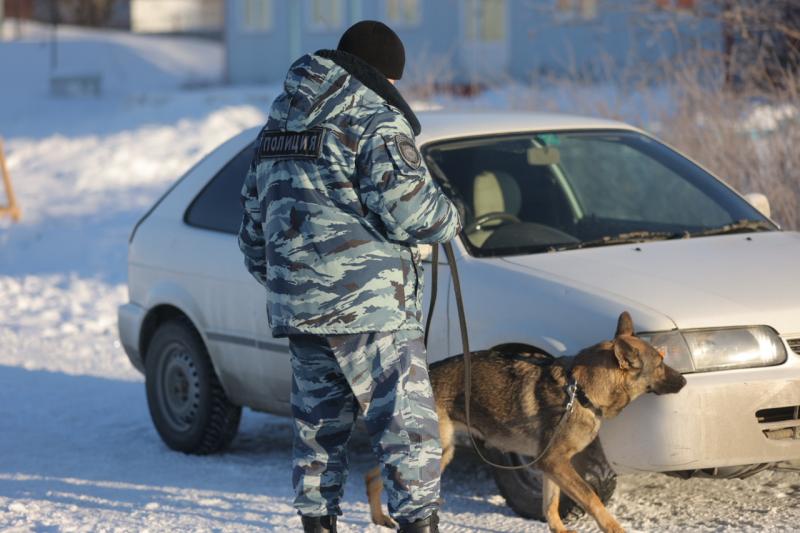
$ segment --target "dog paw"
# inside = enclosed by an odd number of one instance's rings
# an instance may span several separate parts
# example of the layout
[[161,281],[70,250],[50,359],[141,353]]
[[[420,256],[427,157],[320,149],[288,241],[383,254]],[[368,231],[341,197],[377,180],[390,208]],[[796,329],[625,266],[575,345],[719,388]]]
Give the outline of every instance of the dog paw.
[[391,518],[384,514],[377,516],[372,516],[372,522],[377,525],[395,530],[398,528],[398,524]]

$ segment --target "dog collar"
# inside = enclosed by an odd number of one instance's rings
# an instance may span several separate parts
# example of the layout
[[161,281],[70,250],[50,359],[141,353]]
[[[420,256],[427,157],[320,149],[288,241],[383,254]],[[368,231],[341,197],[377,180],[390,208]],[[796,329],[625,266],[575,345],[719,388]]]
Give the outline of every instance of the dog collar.
[[567,403],[565,407],[565,410],[567,413],[571,411],[574,405],[578,389],[578,384],[570,372],[568,382],[566,387],[567,397]]
[[593,404],[584,391],[577,382],[570,371],[567,387],[568,399],[567,409],[571,409],[575,399],[577,399],[581,406],[592,411],[595,415],[600,416],[602,415],[602,410]]
[[585,408],[591,410],[595,415],[599,416],[603,415],[601,409],[594,405],[585,393],[585,392],[582,388],[578,387],[576,394],[576,397],[581,405]]

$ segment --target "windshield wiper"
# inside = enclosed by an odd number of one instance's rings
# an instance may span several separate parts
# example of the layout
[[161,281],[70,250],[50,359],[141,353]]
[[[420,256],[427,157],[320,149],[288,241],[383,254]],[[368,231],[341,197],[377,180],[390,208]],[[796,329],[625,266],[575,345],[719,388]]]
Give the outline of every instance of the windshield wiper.
[[741,220],[720,227],[688,233],[690,237],[694,237],[716,235],[737,233],[746,232],[771,231],[775,229],[774,225],[766,221],[746,220]]
[[691,232],[687,231],[675,232],[635,231],[609,236],[604,236],[597,239],[581,242],[550,245],[547,249],[548,252],[570,250],[619,244],[635,243],[659,240],[666,240],[746,232],[770,231],[775,230],[774,225],[766,221],[741,220],[719,227]]
[[559,244],[550,246],[547,251],[552,252],[610,245],[643,242],[655,240],[665,240],[682,238],[686,238],[690,236],[687,232],[666,232],[644,231],[634,231],[610,236],[606,236],[596,239],[587,241],[572,243]]

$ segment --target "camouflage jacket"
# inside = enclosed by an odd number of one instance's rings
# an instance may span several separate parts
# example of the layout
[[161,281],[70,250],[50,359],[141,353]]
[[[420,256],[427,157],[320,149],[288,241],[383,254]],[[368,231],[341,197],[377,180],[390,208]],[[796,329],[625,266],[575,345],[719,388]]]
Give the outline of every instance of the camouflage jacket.
[[460,227],[458,211],[433,181],[413,140],[420,128],[417,119],[395,88],[376,70],[355,56],[337,51],[325,50],[299,58],[290,68],[282,92],[273,102],[267,123],[260,132],[254,157],[242,190],[244,215],[238,238],[248,271],[267,289],[267,312],[274,337],[299,333],[334,334],[421,329],[423,271],[417,244],[445,242],[454,238]]

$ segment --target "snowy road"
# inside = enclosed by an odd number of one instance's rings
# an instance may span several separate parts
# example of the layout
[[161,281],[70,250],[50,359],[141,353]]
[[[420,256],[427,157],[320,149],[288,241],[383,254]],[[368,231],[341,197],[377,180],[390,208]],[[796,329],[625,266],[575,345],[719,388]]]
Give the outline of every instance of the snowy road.
[[[0,365],[0,517],[0,530],[31,531],[142,531],[254,531],[260,529],[296,532],[300,525],[292,510],[289,470],[292,427],[285,420],[246,411],[241,432],[228,453],[213,457],[188,456],[169,451],[156,436],[147,413],[142,382]],[[797,499],[800,495],[800,474],[793,472],[768,472],[743,481],[677,480],[655,475],[623,477],[610,509],[632,531],[794,531],[798,520]],[[443,479],[443,531],[498,532],[547,531],[543,524],[515,517],[503,504],[487,470],[468,453],[462,451]],[[372,465],[366,438],[358,438],[350,455],[354,468],[347,490],[342,531],[380,530],[369,525],[361,475]],[[594,523],[582,518],[575,526],[582,531],[595,531]],[[124,355],[114,349],[119,365],[125,366]],[[110,348],[99,341],[98,349]]]
[[[40,75],[20,76],[15,85],[0,85],[0,133],[5,137],[11,172],[25,218],[19,225],[0,219],[0,531],[296,531],[300,524],[292,509],[289,468],[291,429],[286,420],[246,411],[240,433],[226,455],[196,458],[172,452],[160,441],[148,417],[142,378],[129,364],[116,338],[116,306],[126,300],[125,263],[127,237],[134,222],[169,183],[211,148],[243,128],[261,123],[275,88],[178,90],[182,80],[212,75],[191,62],[184,71],[171,62],[170,77],[138,65],[147,93],[110,94],[99,100],[54,100],[41,96]],[[800,523],[800,472],[773,470],[742,481],[678,480],[656,475],[622,477],[610,509],[630,531],[795,531]],[[491,478],[491,472],[466,452],[462,452],[443,478],[443,531],[496,532],[545,531],[544,524],[519,519],[506,507]],[[361,476],[372,464],[366,441],[359,437],[352,450],[353,473],[347,489],[342,531],[371,531]],[[0,63],[11,57],[20,65],[37,65],[48,49],[22,42],[19,46],[0,43]],[[593,521],[583,519],[573,526],[582,531],[596,531]],[[178,57],[194,58],[196,54],[173,54]]]

